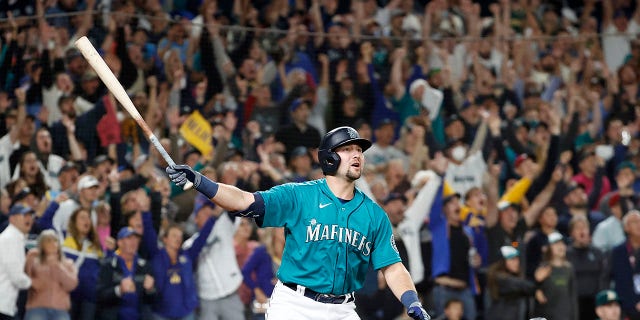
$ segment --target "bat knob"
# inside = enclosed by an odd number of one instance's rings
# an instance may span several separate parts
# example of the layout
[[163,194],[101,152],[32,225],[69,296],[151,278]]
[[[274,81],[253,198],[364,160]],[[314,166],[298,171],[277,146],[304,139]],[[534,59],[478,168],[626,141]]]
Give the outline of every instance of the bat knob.
[[191,189],[193,187],[193,183],[189,181],[187,181],[183,187],[184,192],[185,191]]

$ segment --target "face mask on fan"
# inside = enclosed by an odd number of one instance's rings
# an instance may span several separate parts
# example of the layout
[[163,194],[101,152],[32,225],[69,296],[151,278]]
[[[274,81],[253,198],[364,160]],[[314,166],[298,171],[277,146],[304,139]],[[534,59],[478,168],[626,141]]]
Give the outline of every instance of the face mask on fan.
[[452,158],[457,161],[460,162],[465,158],[467,151],[465,146],[457,146],[452,149],[451,154]]

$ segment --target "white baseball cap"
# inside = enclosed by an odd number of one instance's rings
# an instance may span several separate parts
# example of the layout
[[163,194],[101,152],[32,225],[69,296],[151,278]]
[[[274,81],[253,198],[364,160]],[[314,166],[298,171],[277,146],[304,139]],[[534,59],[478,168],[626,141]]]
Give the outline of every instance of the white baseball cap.
[[552,233],[548,235],[548,242],[549,244],[553,244],[555,243],[563,240],[563,236],[558,232],[552,232]]
[[99,181],[93,176],[89,175],[85,175],[87,176],[83,176],[78,182],[78,186],[77,184],[78,191],[80,191],[86,188],[89,188],[94,187],[99,185]]
[[502,255],[504,259],[509,259],[514,258],[519,256],[519,251],[515,248],[511,246],[502,246],[500,249]]

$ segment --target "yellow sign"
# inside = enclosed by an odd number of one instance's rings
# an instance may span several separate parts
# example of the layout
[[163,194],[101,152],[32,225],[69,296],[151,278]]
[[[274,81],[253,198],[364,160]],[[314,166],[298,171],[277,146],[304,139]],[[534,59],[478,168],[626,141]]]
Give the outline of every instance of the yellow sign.
[[200,151],[203,155],[207,155],[212,151],[213,147],[211,142],[212,134],[212,128],[208,121],[196,110],[187,118],[180,128],[180,132],[184,139]]

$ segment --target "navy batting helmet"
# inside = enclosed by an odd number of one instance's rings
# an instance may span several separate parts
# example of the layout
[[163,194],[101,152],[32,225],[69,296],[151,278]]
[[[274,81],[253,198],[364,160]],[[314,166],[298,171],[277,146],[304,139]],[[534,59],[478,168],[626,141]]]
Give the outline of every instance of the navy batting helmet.
[[343,126],[334,129],[325,134],[320,144],[318,154],[319,161],[324,174],[327,175],[331,175],[335,174],[340,164],[340,156],[334,152],[337,147],[349,144],[357,144],[362,148],[363,152],[371,146],[371,142],[368,140],[360,137],[357,131],[353,128],[347,126]]

